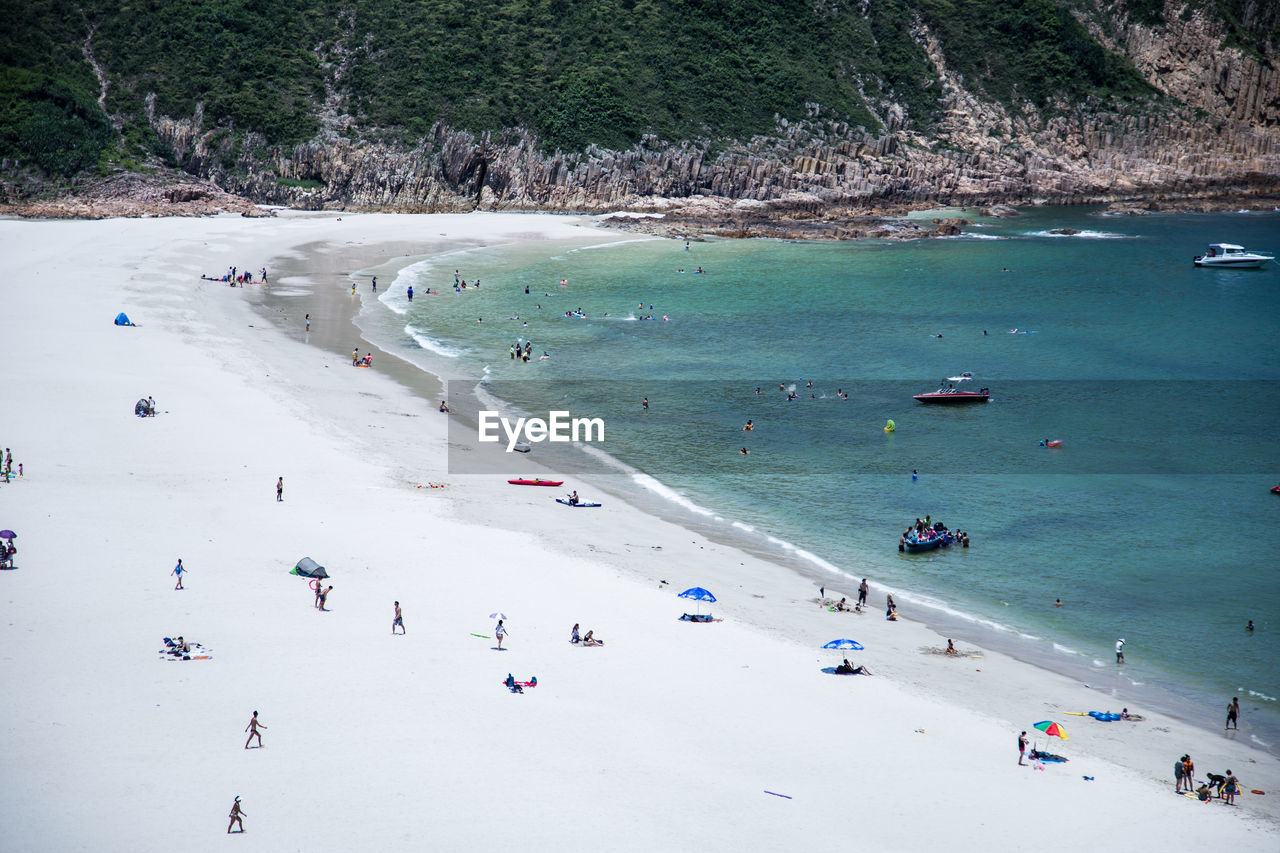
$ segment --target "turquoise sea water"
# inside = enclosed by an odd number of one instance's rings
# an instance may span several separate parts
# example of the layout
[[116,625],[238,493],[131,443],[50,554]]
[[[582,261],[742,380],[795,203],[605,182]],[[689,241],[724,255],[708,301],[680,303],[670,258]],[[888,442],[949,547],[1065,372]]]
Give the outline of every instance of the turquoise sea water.
[[[607,455],[644,474],[622,478],[650,503],[748,546],[775,551],[830,590],[850,593],[861,576],[896,590],[899,604],[953,636],[1007,650],[1100,687],[1099,709],[1146,703],[1218,727],[1230,697],[1240,695],[1249,734],[1262,748],[1280,748],[1280,588],[1277,583],[1280,464],[1275,442],[1280,429],[1280,265],[1253,271],[1196,269],[1190,260],[1210,242],[1236,242],[1263,251],[1280,251],[1280,213],[1111,217],[1083,208],[1045,208],[1003,221],[982,220],[968,237],[895,243],[789,243],[773,241],[588,241],[469,251],[415,262],[360,318],[366,333],[445,377],[482,378],[487,391],[535,414],[554,407],[605,419]],[[971,549],[900,555],[895,546],[905,525],[926,514],[970,532]],[[967,370],[993,393],[990,404],[957,408],[920,405],[911,397]],[[579,453],[582,476],[618,476],[618,469]],[[508,347],[531,339],[534,361],[511,361]],[[454,269],[482,288],[454,292]],[[1113,644],[1126,638],[1128,664],[1115,666]],[[1040,448],[1043,438],[1063,440],[1060,449]]]

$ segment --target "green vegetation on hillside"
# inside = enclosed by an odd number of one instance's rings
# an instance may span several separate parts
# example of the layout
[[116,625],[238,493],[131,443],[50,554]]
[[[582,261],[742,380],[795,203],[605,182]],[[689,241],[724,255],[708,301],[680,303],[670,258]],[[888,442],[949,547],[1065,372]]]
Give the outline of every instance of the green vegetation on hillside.
[[[327,97],[355,121],[351,133],[413,145],[438,121],[475,133],[529,127],[548,149],[629,148],[649,133],[668,141],[742,139],[775,131],[775,117],[797,120],[815,116],[876,130],[886,105],[897,103],[915,128],[927,131],[938,115],[942,86],[919,38],[922,23],[936,37],[950,70],[963,75],[965,86],[1015,110],[1097,98],[1145,96],[1149,90],[1128,64],[1096,43],[1068,11],[1067,0],[875,0],[867,4],[820,0],[191,0],[0,0],[7,27],[0,35],[0,155],[15,156],[60,175],[144,150],[164,155],[146,123],[147,98],[154,95],[154,114],[188,118],[203,103],[203,129],[222,129],[230,140],[257,132],[271,145],[288,145],[315,137]],[[97,102],[98,82],[82,51],[92,31],[91,47],[107,78],[106,111],[123,131],[115,136]],[[1201,0],[1230,7],[1244,0]]]

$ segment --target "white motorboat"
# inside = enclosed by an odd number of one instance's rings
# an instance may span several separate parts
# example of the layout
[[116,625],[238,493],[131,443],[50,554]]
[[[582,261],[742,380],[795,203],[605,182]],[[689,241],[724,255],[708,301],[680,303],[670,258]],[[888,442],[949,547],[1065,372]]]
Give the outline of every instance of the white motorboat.
[[1195,257],[1193,262],[1197,266],[1206,267],[1255,269],[1274,259],[1273,255],[1249,251],[1240,245],[1220,243],[1210,245],[1206,254]]

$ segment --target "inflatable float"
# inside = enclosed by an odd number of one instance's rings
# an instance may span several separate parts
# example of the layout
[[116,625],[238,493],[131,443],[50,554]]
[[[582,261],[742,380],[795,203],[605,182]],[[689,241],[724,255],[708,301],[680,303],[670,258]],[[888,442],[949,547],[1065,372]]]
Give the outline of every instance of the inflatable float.
[[883,429],[887,433],[891,433],[896,431],[896,424],[892,419],[888,419]]

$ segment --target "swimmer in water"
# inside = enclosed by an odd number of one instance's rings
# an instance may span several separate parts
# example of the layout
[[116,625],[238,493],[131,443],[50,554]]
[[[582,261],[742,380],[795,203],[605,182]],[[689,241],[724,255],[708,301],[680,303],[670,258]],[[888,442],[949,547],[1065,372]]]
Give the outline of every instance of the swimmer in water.
[[750,418],[743,427],[742,430],[745,431],[752,431],[754,427],[753,426],[753,422]]
[[740,455],[748,455],[749,453],[748,449],[746,447],[742,447],[739,451]]

